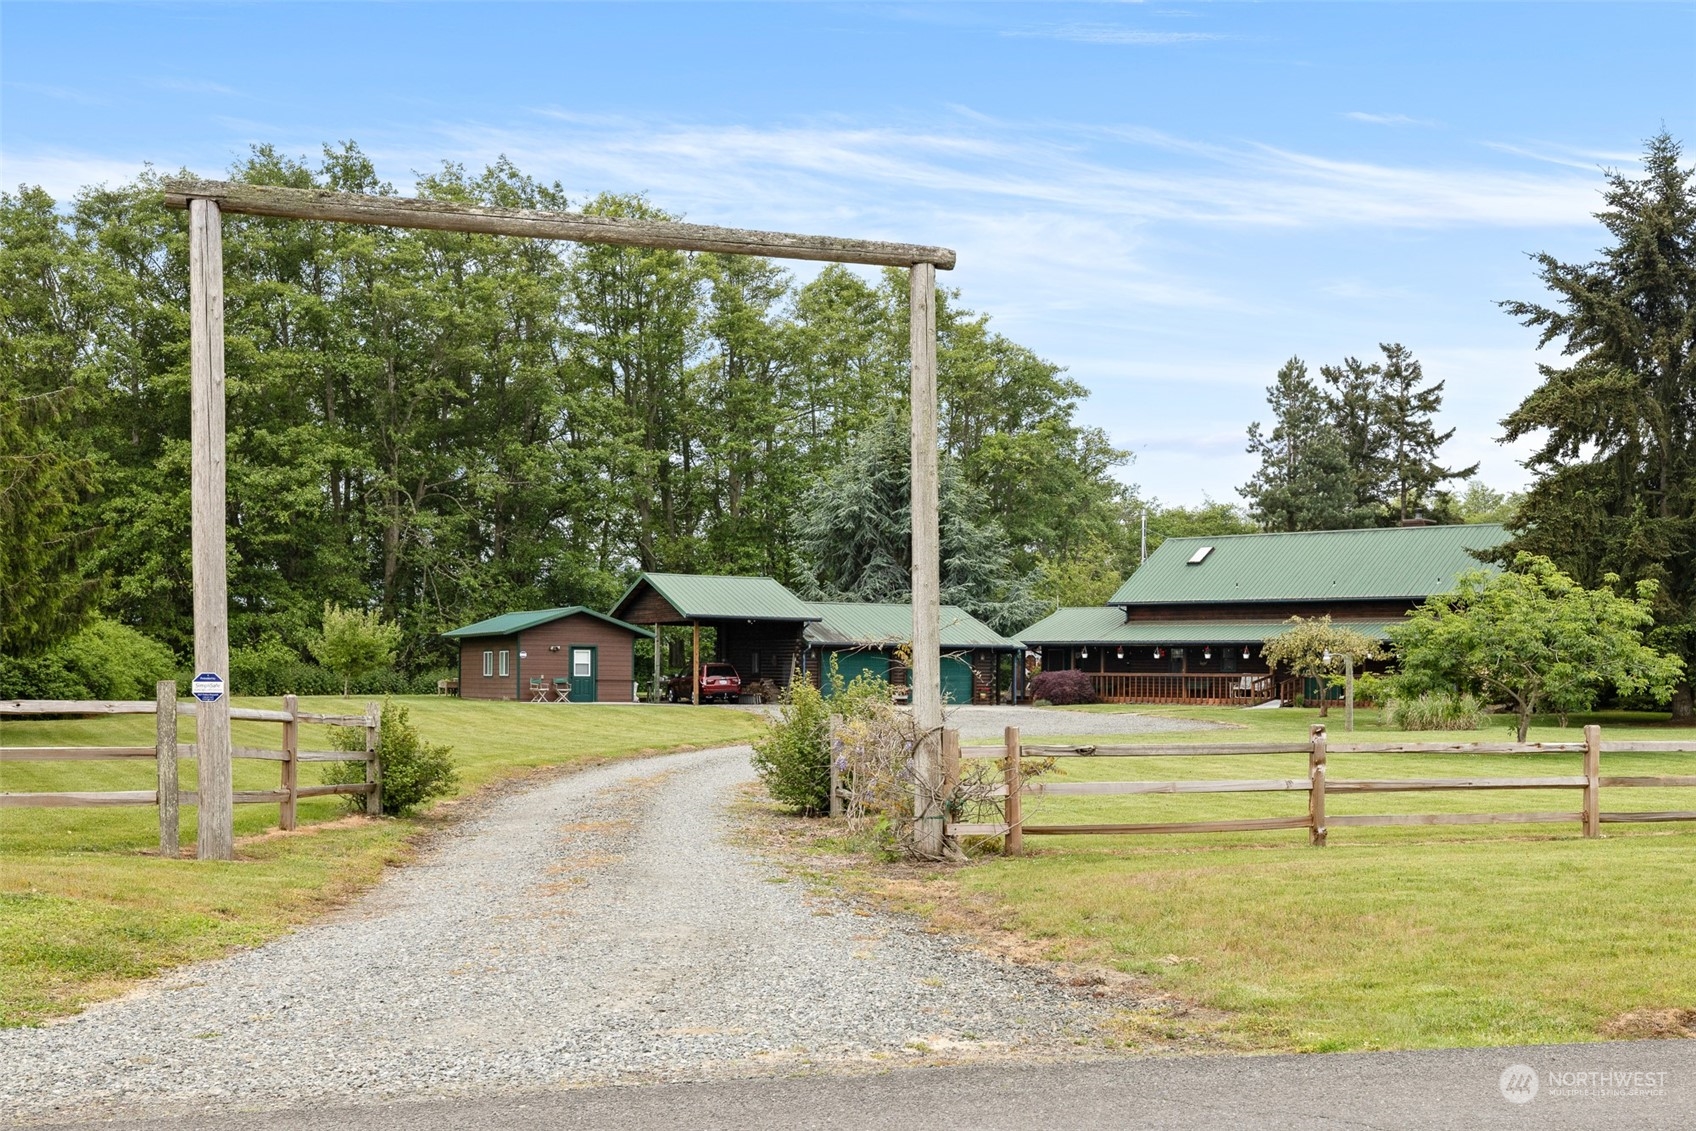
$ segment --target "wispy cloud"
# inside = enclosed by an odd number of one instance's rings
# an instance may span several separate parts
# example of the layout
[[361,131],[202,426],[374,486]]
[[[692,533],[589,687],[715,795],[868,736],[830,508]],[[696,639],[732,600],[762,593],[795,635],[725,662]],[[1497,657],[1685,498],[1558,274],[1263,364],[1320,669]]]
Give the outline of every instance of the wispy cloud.
[[1229,37],[1208,32],[1167,31],[1131,28],[1111,24],[1070,22],[1002,30],[1001,35],[1010,38],[1041,38],[1093,44],[1141,46],[1166,46],[1224,39]]
[[226,96],[241,96],[242,92],[233,87],[210,81],[169,77],[151,79],[150,85],[158,89],[182,93],[201,94],[214,94]]
[[84,187],[102,184],[115,184],[132,180],[142,172],[146,163],[140,159],[128,160],[113,156],[61,151],[22,153],[0,150],[0,183],[9,191],[20,185],[38,185],[59,201],[69,200]]
[[17,90],[39,95],[59,101],[91,106],[108,105],[107,100],[83,90],[66,86],[28,82],[8,81],[4,85]]
[[1402,114],[1394,114],[1372,113],[1360,111],[1350,111],[1341,115],[1350,120],[1370,124],[1392,126],[1401,126],[1436,127],[1438,123],[1429,119],[1417,118]]

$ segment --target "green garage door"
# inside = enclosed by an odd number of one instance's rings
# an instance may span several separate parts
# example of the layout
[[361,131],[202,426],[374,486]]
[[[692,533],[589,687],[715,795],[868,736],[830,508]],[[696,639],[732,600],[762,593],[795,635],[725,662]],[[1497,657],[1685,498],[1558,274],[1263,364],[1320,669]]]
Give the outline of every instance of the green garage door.
[[880,652],[864,652],[837,651],[827,654],[824,660],[825,679],[822,686],[827,697],[832,693],[833,685],[830,678],[831,658],[835,659],[836,671],[845,686],[864,672],[883,680],[888,680],[888,656]]
[[949,704],[970,704],[972,700],[973,681],[972,668],[964,661],[954,657],[943,656],[941,660],[941,687],[943,702]]

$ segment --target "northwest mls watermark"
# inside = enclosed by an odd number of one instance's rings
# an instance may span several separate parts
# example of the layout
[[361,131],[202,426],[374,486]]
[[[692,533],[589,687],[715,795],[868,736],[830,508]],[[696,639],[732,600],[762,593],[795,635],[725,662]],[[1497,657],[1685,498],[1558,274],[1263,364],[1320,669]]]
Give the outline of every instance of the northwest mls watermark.
[[1528,1104],[1539,1097],[1592,1098],[1662,1097],[1668,1094],[1669,1072],[1614,1069],[1592,1070],[1552,1070],[1541,1072],[1524,1064],[1513,1064],[1504,1069],[1499,1077],[1498,1086],[1504,1101],[1518,1105]]

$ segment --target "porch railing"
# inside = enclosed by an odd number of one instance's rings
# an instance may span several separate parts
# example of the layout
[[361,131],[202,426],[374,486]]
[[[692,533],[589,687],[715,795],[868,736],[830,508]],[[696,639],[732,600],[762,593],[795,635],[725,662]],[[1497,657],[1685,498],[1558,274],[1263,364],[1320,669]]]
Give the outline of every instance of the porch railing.
[[1191,674],[1089,673],[1099,698],[1107,702],[1210,704],[1223,705],[1263,702],[1276,696],[1273,677],[1267,674]]

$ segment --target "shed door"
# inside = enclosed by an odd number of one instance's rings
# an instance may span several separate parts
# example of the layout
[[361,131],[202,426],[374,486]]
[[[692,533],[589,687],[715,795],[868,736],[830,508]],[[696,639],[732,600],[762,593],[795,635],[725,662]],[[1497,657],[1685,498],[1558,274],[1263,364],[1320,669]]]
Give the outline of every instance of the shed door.
[[[845,687],[861,674],[869,674],[881,680],[888,680],[888,657],[884,653],[839,651],[830,654],[835,660],[836,672]],[[823,690],[827,697],[833,693],[833,682],[830,677],[831,659],[826,657],[824,664]]]
[[591,703],[597,701],[598,649],[594,646],[571,645],[570,649],[571,679],[571,701],[581,703]]
[[973,675],[970,665],[965,661],[956,657],[945,656],[941,657],[941,690],[943,703],[968,704],[972,703]]

